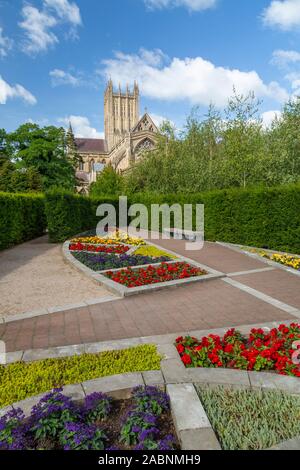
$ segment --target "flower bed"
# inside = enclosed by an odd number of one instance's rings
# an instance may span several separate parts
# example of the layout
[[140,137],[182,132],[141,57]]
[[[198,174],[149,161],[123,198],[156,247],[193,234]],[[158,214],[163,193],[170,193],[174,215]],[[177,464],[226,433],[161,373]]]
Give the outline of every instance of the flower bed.
[[124,254],[125,253],[131,249],[127,246],[123,245],[99,245],[87,244],[78,242],[76,243],[70,243],[69,248],[70,251],[84,251],[98,253]]
[[151,245],[145,245],[147,246],[142,246],[136,249],[134,253],[136,255],[148,256],[157,258],[158,257],[165,257],[171,259],[175,259],[178,257],[177,256]]
[[77,243],[102,244],[112,245],[119,244],[123,244],[135,246],[141,246],[146,244],[144,240],[140,238],[130,237],[126,232],[115,231],[104,237],[92,236],[72,238],[71,243]]
[[257,251],[251,250],[251,252],[253,252],[257,253],[261,256],[270,260],[284,265],[300,271],[300,257],[291,255],[284,254],[274,253],[273,254],[262,251]]
[[289,327],[285,325],[281,325],[277,328],[272,329],[270,332],[266,332],[261,329],[252,329],[250,335],[246,337],[234,329],[228,330],[223,337],[211,334],[201,340],[189,336],[177,338],[176,343],[177,350],[180,355],[182,361],[186,367],[220,367],[260,371],[264,370],[271,371],[284,375],[288,375],[300,377],[300,369],[298,364],[296,364],[292,357],[297,352],[293,348],[300,339],[300,324],[292,323]]
[[86,266],[95,271],[99,271],[104,270],[121,268],[125,267],[132,266],[144,265],[154,263],[159,263],[164,261],[168,261],[168,258],[163,256],[156,259],[148,256],[135,255],[131,255],[121,254],[119,257],[114,254],[110,254],[104,253],[100,254],[96,254],[84,252],[72,252],[72,255],[79,261]]
[[163,282],[194,277],[207,274],[207,272],[197,267],[195,267],[185,262],[178,262],[174,263],[162,263],[157,266],[150,266],[145,268],[141,268],[134,270],[129,268],[114,272],[109,272],[105,273],[105,276],[118,283],[124,285],[129,288]]
[[176,445],[169,407],[169,398],[166,394],[155,387],[139,387],[133,390],[131,401],[114,401],[105,394],[97,392],[85,397],[84,402],[76,403],[61,393],[63,389],[56,389],[44,396],[37,405],[32,408],[30,416],[27,420],[21,409],[14,409],[3,416],[0,420],[0,450],[9,450],[123,450],[131,449],[142,450],[167,450],[174,449]]
[[0,407],[3,407],[37,394],[43,393],[56,386],[60,386],[83,382],[89,380],[112,375],[125,373],[159,369],[161,358],[155,346],[147,344],[131,348],[115,351],[111,351],[94,354],[83,354],[79,356],[74,356],[62,358],[47,359],[39,361],[29,362],[18,362],[7,365],[0,365]]

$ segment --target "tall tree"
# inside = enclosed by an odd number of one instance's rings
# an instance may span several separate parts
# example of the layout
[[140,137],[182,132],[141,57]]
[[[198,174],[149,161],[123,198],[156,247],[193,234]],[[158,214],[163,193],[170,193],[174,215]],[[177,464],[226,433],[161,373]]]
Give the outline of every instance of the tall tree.
[[40,175],[42,179],[42,189],[46,190],[54,186],[58,186],[68,189],[73,189],[75,185],[75,170],[73,165],[72,158],[68,156],[66,149],[66,137],[64,129],[51,126],[41,128],[36,124],[28,123],[20,126],[15,132],[9,134],[8,138],[13,150],[13,157],[18,168],[34,168]]

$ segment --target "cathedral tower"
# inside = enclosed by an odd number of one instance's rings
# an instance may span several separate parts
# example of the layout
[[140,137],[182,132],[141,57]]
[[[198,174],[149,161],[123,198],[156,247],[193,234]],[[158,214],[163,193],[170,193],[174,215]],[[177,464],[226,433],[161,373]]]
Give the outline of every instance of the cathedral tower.
[[110,151],[118,142],[122,140],[139,121],[139,89],[137,84],[135,81],[133,92],[130,91],[127,84],[126,93],[123,93],[119,84],[118,92],[114,91],[112,80],[109,80],[107,87],[105,91],[104,102],[105,139],[107,143],[108,151]]

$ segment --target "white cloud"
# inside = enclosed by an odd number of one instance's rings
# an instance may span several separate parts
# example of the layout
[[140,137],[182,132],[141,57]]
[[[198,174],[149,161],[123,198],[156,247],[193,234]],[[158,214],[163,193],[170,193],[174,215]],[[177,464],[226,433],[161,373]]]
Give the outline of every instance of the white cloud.
[[67,0],[44,0],[44,5],[50,9],[54,9],[59,18],[65,21],[69,22],[74,25],[77,26],[81,25],[82,22],[79,7],[75,3],[71,3]]
[[218,0],[144,0],[146,6],[152,9],[157,9],[179,7],[185,7],[192,11],[199,11],[211,8],[215,6]]
[[51,82],[53,87],[63,85],[70,85],[75,87],[80,85],[81,84],[81,80],[77,77],[68,72],[66,72],[60,69],[55,69],[49,72],[49,74],[51,78]]
[[49,47],[53,46],[59,42],[57,35],[53,31],[54,28],[61,24],[67,23],[71,25],[70,35],[75,38],[77,34],[76,28],[82,23],[79,8],[75,3],[71,3],[67,0],[43,0],[43,8],[40,10],[30,4],[25,4],[23,7],[21,12],[23,19],[19,24],[20,28],[25,32],[25,40],[22,47],[23,51],[30,55],[34,55],[38,53],[47,51]]
[[156,114],[151,113],[150,116],[153,121],[158,128],[163,122],[167,121],[174,125],[174,123],[166,117]]
[[270,127],[275,118],[280,119],[282,112],[278,110],[272,110],[265,112],[261,115],[263,126],[266,129]]
[[75,136],[79,138],[100,138],[100,139],[104,138],[104,134],[99,132],[91,126],[89,119],[87,117],[81,116],[72,115],[67,117],[58,119],[58,122],[61,123],[66,127],[71,123]]
[[160,65],[153,65],[153,56],[148,61],[144,49],[138,54],[124,54],[120,52],[115,53],[115,58],[103,61],[104,68],[99,72],[107,78],[111,77],[113,81],[120,82],[124,85],[137,80],[140,86],[142,94],[150,98],[172,101],[188,100],[193,104],[208,105],[213,101],[218,107],[222,107],[227,103],[228,97],[232,95],[234,85],[237,92],[245,94],[253,90],[258,97],[268,97],[281,102],[288,99],[288,93],[276,82],[265,83],[255,71],[244,72],[237,69],[233,69],[217,66],[211,62],[200,57],[181,59],[177,58],[161,63],[161,52],[159,53]]
[[23,51],[29,54],[35,54],[42,51],[46,51],[51,46],[58,43],[58,38],[50,29],[57,25],[57,21],[55,17],[46,12],[42,12],[30,5],[25,5],[22,10],[23,21],[18,24],[24,30],[26,38],[23,44]]
[[13,45],[13,41],[9,38],[5,36],[4,36],[2,27],[0,27],[0,57],[6,57],[8,52],[12,49]]
[[282,30],[286,31],[291,30],[300,26],[300,0],[273,0],[268,7],[264,10],[263,15],[263,21],[265,25],[273,27],[277,27]]
[[37,101],[35,97],[27,90],[22,86],[18,84],[12,86],[9,84],[0,76],[0,104],[6,104],[7,100],[10,99],[16,98],[20,98],[27,103],[31,105],[33,105],[37,103]]
[[278,66],[282,68],[284,68],[290,65],[290,64],[294,64],[300,62],[300,53],[294,50],[275,50],[272,55],[272,58],[271,63]]

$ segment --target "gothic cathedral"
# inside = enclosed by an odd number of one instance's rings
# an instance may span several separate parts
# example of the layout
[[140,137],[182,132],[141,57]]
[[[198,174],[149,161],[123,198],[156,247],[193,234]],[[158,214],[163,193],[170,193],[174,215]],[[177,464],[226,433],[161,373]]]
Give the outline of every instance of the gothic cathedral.
[[105,165],[111,164],[116,171],[121,172],[127,171],[139,158],[144,150],[150,150],[155,147],[158,129],[147,112],[140,119],[139,104],[139,88],[135,81],[132,92],[127,85],[126,93],[122,92],[121,87],[115,92],[112,81],[109,79],[104,96],[104,119],[105,139],[75,138],[75,142],[78,154],[80,158],[80,166],[76,174],[78,182],[78,192],[88,192],[88,188],[91,182],[95,181],[97,173],[102,170]]

